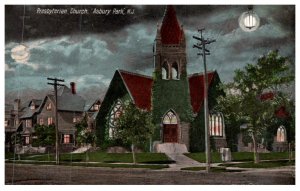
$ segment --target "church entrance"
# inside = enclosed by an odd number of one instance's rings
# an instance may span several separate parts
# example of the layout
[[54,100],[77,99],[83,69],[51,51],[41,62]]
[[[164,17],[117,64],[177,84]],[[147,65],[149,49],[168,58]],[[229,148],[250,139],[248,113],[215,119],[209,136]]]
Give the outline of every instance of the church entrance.
[[166,124],[164,125],[163,134],[163,140],[164,138],[163,142],[167,142],[176,143],[178,142],[178,131],[177,124]]
[[168,143],[177,143],[178,141],[178,128],[177,119],[175,113],[171,110],[170,109],[165,115],[163,119],[163,142]]

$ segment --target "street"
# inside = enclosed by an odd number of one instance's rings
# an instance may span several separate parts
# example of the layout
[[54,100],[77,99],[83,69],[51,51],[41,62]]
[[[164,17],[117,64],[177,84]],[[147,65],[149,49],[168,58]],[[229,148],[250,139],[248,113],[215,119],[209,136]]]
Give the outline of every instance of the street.
[[57,166],[40,165],[20,164],[15,164],[14,171],[14,179],[12,179],[13,171],[13,164],[9,163],[5,163],[5,184],[31,184],[36,185],[45,184],[49,185],[53,184],[57,185],[76,185],[80,184],[93,185],[141,185],[189,185],[215,185],[222,184],[233,185],[238,184],[273,185],[281,184],[286,185],[295,184],[294,173],[295,169],[290,167],[274,169],[263,169],[244,172],[206,173],[202,171],[197,172],[177,171],[154,170],[136,169],[117,169],[93,167]]

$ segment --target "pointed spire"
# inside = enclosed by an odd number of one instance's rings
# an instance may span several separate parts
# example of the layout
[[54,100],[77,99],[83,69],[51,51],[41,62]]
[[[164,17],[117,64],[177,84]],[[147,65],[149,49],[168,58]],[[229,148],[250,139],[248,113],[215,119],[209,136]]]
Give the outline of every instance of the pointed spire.
[[175,10],[173,6],[172,5],[168,5],[166,8],[164,16],[162,23],[161,30],[161,34],[162,44],[179,44],[182,37],[183,31],[182,31],[177,19]]

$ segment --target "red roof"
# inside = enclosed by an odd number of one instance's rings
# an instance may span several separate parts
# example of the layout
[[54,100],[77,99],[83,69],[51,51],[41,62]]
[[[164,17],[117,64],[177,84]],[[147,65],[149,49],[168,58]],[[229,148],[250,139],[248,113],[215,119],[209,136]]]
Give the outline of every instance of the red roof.
[[144,76],[139,74],[136,74],[125,71],[119,70],[119,72],[124,82],[134,101],[135,105],[141,109],[151,110],[151,93],[153,81],[151,77]]
[[[133,99],[136,106],[142,109],[145,109],[149,111],[151,110],[151,98],[152,94],[151,92],[153,83],[153,79],[150,77],[121,70],[119,70],[119,72],[127,88]],[[196,74],[189,77],[189,84],[191,103],[193,110],[193,112],[197,113],[200,109],[204,100],[204,75],[202,74]],[[209,86],[210,86],[213,78],[214,78],[215,72],[209,72],[208,75]]]
[[177,19],[175,10],[173,6],[169,5],[168,5],[166,9],[162,23],[161,30],[161,38],[162,44],[179,44],[183,34],[183,31],[182,31]]
[[280,107],[280,108],[275,111],[275,113],[276,117],[281,118],[285,118],[289,116],[289,113],[287,112],[285,107],[283,106]]
[[[199,112],[201,107],[204,100],[204,75],[202,74],[197,74],[190,77],[189,78],[189,87],[190,91],[191,103],[193,110],[194,113],[198,113]],[[210,86],[213,78],[215,74],[215,72],[209,72],[208,75],[208,87]]]
[[272,92],[267,92],[269,93],[265,93],[261,94],[260,99],[263,101],[269,100],[273,100],[274,98],[274,93]]
[[[285,107],[283,106],[279,107],[275,112],[275,116],[279,118],[285,118],[289,116],[289,113],[287,112]],[[272,92],[269,92],[261,94],[260,99],[261,101],[272,100],[274,99],[275,95],[276,94]]]

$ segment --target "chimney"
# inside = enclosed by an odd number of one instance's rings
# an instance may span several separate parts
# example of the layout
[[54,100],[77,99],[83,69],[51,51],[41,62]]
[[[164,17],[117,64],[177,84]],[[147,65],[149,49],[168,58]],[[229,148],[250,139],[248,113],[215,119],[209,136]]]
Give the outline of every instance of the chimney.
[[71,82],[70,85],[70,89],[71,87],[72,94],[76,94],[76,86],[75,82]]

